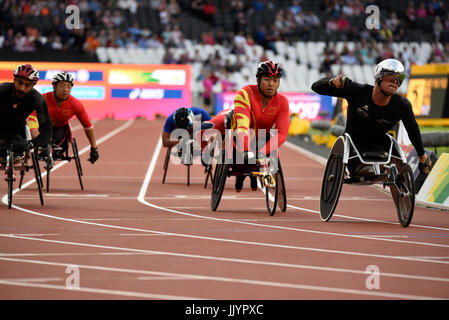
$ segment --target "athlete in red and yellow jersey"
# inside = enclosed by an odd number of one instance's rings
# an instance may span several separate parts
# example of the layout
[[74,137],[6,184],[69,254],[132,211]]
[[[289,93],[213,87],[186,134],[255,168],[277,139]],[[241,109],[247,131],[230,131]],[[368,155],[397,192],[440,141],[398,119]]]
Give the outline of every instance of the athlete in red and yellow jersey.
[[[69,121],[73,116],[76,116],[84,128],[87,137],[91,146],[90,158],[88,159],[92,164],[99,158],[93,126],[85,109],[82,103],[70,94],[73,86],[73,78],[68,72],[62,72],[55,75],[52,82],[54,91],[43,94],[44,99],[47,103],[48,109],[53,127],[53,143],[59,145],[63,150],[67,150],[68,146],[68,141],[70,136]],[[37,123],[31,114],[28,120],[28,124],[32,132],[32,136]],[[56,155],[57,158],[62,155]]]
[[[274,150],[271,150],[272,146],[276,149],[285,142],[288,134],[289,124],[289,106],[287,98],[281,94],[277,93],[282,75],[282,70],[279,64],[270,61],[266,61],[259,64],[256,75],[257,85],[248,85],[242,88],[236,95],[234,102],[234,112],[231,127],[235,132],[237,136],[237,151],[244,153],[244,158],[248,158],[250,153],[261,153],[269,156]],[[250,140],[258,137],[260,128],[265,130],[267,139],[263,144],[258,146],[258,150],[252,150]],[[241,179],[236,179],[236,190],[239,191],[242,187],[244,176],[240,177],[236,176]],[[270,137],[270,129],[276,129],[276,133]],[[251,136],[250,129],[253,129],[254,136]]]

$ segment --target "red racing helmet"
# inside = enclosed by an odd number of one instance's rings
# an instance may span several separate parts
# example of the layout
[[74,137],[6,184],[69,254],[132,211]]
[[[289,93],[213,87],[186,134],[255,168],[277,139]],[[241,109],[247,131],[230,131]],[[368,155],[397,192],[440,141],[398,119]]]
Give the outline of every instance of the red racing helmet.
[[38,82],[39,78],[39,72],[35,69],[29,64],[25,64],[23,65],[19,65],[14,71],[14,77],[22,77],[32,81],[34,85]]
[[267,61],[261,62],[258,66],[256,74],[256,78],[259,79],[263,76],[274,77],[282,78],[283,74],[283,70],[278,63],[274,63],[273,61],[269,60]]

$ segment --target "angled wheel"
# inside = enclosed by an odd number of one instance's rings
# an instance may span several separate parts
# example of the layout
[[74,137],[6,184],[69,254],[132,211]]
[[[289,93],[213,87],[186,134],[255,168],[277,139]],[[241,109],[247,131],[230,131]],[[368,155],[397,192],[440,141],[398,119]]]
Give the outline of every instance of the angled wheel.
[[168,167],[169,163],[169,161],[171,153],[171,147],[169,148],[167,148],[167,150],[164,162],[164,167],[163,165],[164,172],[163,177],[162,184],[165,184],[165,181]]
[[[277,173],[274,173],[270,176],[261,177],[262,182],[261,180],[263,186],[264,186],[266,198],[266,204],[267,210],[270,216],[273,216],[276,210],[276,207],[278,203],[279,189],[279,184],[280,179],[279,176],[279,172],[275,172]],[[272,178],[273,180],[270,179]]]
[[[35,179],[37,183],[39,196],[41,205],[44,205],[44,203],[42,191],[42,180],[41,173],[37,156],[37,152],[35,151],[36,152],[31,152],[32,161],[33,165],[33,170],[35,174]],[[34,149],[37,150],[37,149],[38,148]],[[41,181],[41,183],[38,182]]]
[[7,153],[7,160],[6,167],[8,171],[7,173],[8,183],[8,208],[10,209],[12,205],[13,191],[14,171],[13,172],[14,159],[14,155],[12,150],[8,150]]
[[320,201],[320,215],[322,220],[327,221],[332,217],[338,202],[343,184],[344,174],[346,165],[343,162],[344,148],[345,146],[343,137],[339,137],[335,142],[330,152],[326,166],[321,188]]
[[279,176],[278,201],[278,206],[281,211],[284,212],[287,210],[287,202],[286,191],[283,173],[281,165],[279,159],[278,160],[278,165],[279,167],[278,172]]
[[216,164],[213,180],[213,183],[211,199],[211,207],[212,211],[216,211],[220,202],[223,192],[228,172],[229,168],[229,164],[224,163],[224,156],[222,156],[222,161]]
[[395,184],[390,186],[390,191],[397,210],[397,213],[399,221],[403,227],[407,227],[410,223],[412,219],[414,210],[415,202],[415,192],[414,177],[413,172],[411,168],[408,164],[402,164],[399,168]]
[[75,161],[77,172],[81,189],[81,190],[85,190],[84,189],[82,181],[82,175],[83,175],[81,163],[79,156],[76,140],[77,139],[73,138],[71,143],[72,145],[73,156]]

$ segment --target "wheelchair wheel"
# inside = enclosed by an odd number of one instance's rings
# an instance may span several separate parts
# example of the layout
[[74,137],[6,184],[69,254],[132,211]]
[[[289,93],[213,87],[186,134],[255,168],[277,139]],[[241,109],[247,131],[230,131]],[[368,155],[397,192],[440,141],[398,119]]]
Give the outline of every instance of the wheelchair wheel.
[[71,143],[72,145],[72,149],[75,162],[78,176],[80,184],[81,190],[85,190],[84,189],[82,181],[82,178],[81,178],[83,174],[82,169],[81,162],[79,156],[76,140],[77,139],[73,138]]
[[13,181],[14,175],[13,171],[14,159],[14,155],[12,150],[8,150],[7,153],[7,162],[6,166],[10,168],[7,175],[8,179],[8,208],[10,209],[12,205],[13,189]]
[[37,155],[37,147],[34,152],[31,153],[32,160],[34,173],[35,173],[35,177],[36,183],[38,187],[38,191],[41,205],[44,205],[44,203],[42,191],[42,180],[41,173],[39,165],[39,163]]
[[278,201],[278,206],[281,211],[284,212],[287,210],[287,202],[286,191],[283,173],[280,162],[278,159],[278,164],[279,168],[278,172],[279,176]]
[[162,184],[165,184],[165,181],[168,167],[169,163],[169,161],[171,153],[171,148],[167,148],[167,152],[165,157],[163,169],[164,169],[163,180],[162,179]]
[[279,172],[275,172],[277,173],[272,174],[274,181],[274,183],[273,183],[269,181],[265,181],[263,180],[270,179],[270,176],[262,177],[261,178],[261,182],[265,189],[266,201],[267,210],[270,216],[273,216],[276,210],[276,207],[278,203],[279,189],[280,180],[279,177]]
[[223,155],[222,160],[222,162],[216,164],[213,180],[213,183],[211,199],[211,207],[212,211],[216,211],[220,202],[223,192],[228,172],[229,166],[229,164],[225,164],[224,157]]
[[411,222],[414,210],[415,202],[415,192],[414,177],[413,172],[408,164],[404,164],[400,166],[396,180],[396,183],[390,187],[390,191],[392,195],[397,211],[399,221],[403,227],[407,227]]
[[345,169],[346,166],[343,162],[344,146],[345,148],[344,137],[339,137],[335,142],[330,152],[326,166],[321,188],[320,201],[320,216],[323,221],[328,221],[334,212],[338,202],[342,188]]

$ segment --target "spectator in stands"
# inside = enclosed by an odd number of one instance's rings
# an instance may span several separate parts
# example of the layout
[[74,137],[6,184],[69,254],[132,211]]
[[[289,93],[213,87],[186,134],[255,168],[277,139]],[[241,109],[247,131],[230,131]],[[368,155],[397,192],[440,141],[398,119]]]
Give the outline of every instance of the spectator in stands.
[[433,24],[433,30],[434,40],[439,42],[441,33],[444,31],[444,27],[439,16],[435,16]]
[[90,56],[92,57],[95,55],[96,47],[97,49],[100,45],[100,44],[98,40],[97,35],[95,30],[90,30],[87,37],[83,47],[84,51]]
[[227,92],[236,90],[235,89],[235,83],[230,80],[230,76],[228,71],[226,69],[222,69],[221,75],[222,73],[223,75],[221,79],[220,79],[222,90],[222,92]]
[[155,32],[149,40],[148,43],[148,48],[153,48],[153,49],[162,47],[163,46],[157,34]]
[[132,14],[136,14],[138,5],[136,0],[118,0],[117,3],[117,7],[121,9],[130,11]]
[[343,14],[341,14],[339,18],[337,20],[338,32],[340,36],[340,39],[345,40],[346,40],[348,32],[350,29],[350,23],[346,16]]
[[6,49],[11,48],[11,50],[14,46],[14,38],[15,40],[14,30],[13,28],[9,28],[4,38],[3,44],[2,47]]
[[214,25],[214,16],[217,12],[217,9],[213,1],[214,0],[205,0],[203,6],[202,11],[204,20],[209,23],[213,25]]
[[318,17],[313,11],[309,11],[305,17],[306,26],[307,25],[310,27],[319,27],[320,25],[320,21]]
[[[114,26],[114,22],[113,22],[110,10],[105,10],[105,11],[102,17],[101,16],[101,21],[105,27],[110,28],[112,28]],[[99,15],[102,13],[98,12],[98,16]]]
[[355,1],[351,1],[351,5],[354,17],[355,16],[359,16],[363,14],[365,14],[365,9],[360,0],[353,0]]
[[330,74],[328,73],[332,74],[332,70],[331,66],[337,62],[327,53],[326,52],[323,60],[320,66],[319,71],[321,73]]
[[326,22],[326,33],[329,35],[333,34],[334,32],[338,30],[338,25],[334,17],[330,17]]
[[407,24],[408,27],[412,29],[414,29],[416,25],[416,13],[415,6],[413,1],[410,1],[408,6],[405,11],[405,17]]
[[440,49],[439,42],[435,41],[432,48],[431,55],[429,59],[429,63],[441,63],[447,60],[446,59],[446,58],[443,51]]
[[204,107],[206,110],[211,111],[211,103],[213,92],[213,87],[216,82],[218,79],[212,72],[208,71],[205,77],[202,82],[203,87],[203,91],[202,95],[203,99]]
[[424,2],[420,2],[418,8],[416,10],[416,17],[419,18],[423,18],[427,17],[427,10]]
[[341,63],[344,64],[354,65],[355,64],[359,64],[360,62],[356,56],[354,55],[354,51],[352,50],[350,50],[347,52],[348,53],[341,56]]
[[385,24],[394,34],[401,23],[397,16],[397,13],[394,11],[393,10],[390,14],[389,18],[385,20]]
[[168,48],[165,52],[163,59],[163,64],[176,64],[179,62],[174,58],[173,53],[171,48]]
[[300,5],[300,1],[298,0],[293,0],[291,6],[290,4],[289,9],[293,14],[294,16],[298,15],[298,14],[302,9],[302,7]]

